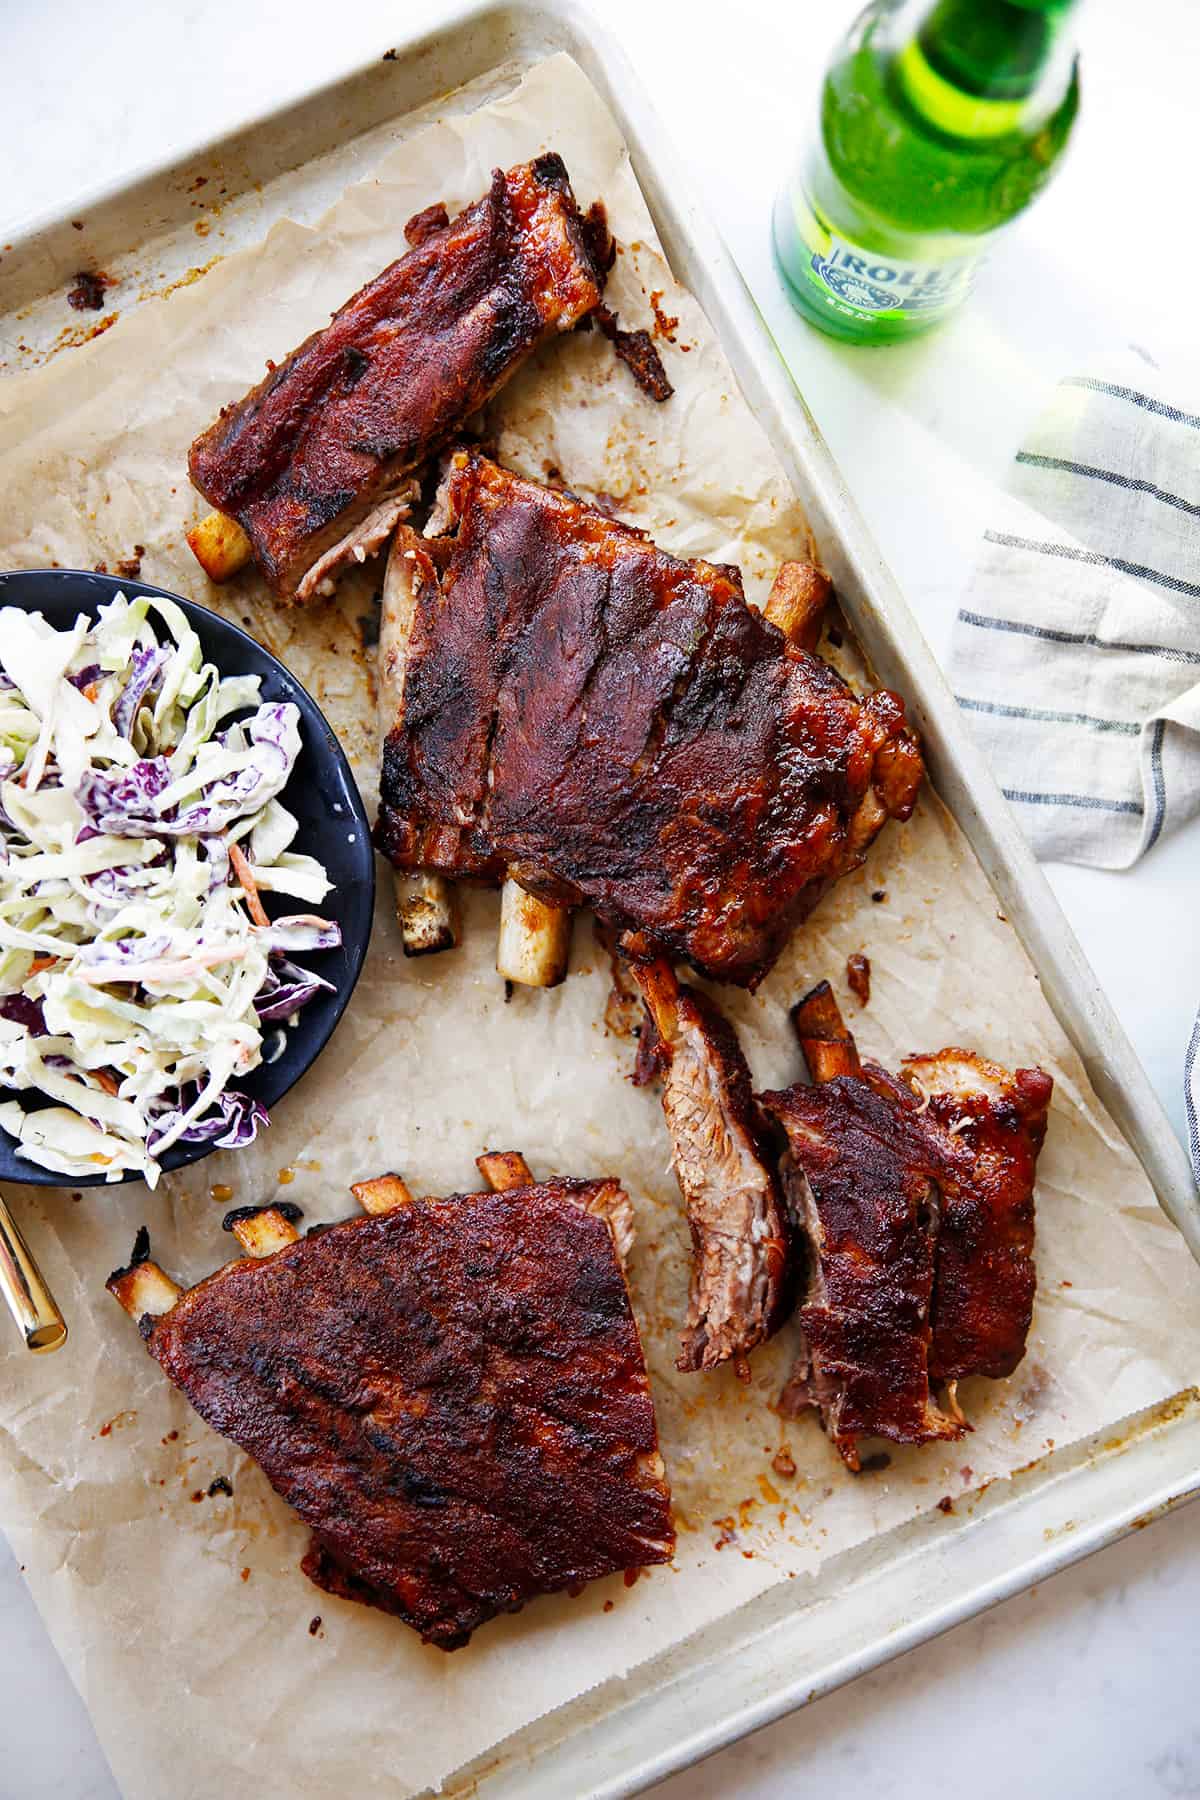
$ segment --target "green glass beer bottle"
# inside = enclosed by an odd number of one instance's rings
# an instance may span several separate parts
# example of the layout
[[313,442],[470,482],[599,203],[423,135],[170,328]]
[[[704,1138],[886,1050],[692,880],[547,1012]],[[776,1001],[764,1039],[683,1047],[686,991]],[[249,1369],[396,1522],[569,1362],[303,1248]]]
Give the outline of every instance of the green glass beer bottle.
[[1078,65],[1068,19],[1076,0],[872,0],[839,46],[824,80],[819,135],[777,202],[773,227],[776,256],[794,305],[806,318],[834,336],[866,345],[911,337],[940,322],[966,298],[989,240],[1031,202],[1051,176],[1067,142],[1079,105]]

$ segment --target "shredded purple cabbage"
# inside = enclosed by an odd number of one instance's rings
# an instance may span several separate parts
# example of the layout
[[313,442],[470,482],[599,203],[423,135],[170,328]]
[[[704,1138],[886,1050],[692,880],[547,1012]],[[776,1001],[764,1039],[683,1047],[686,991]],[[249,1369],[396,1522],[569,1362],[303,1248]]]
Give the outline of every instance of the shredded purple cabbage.
[[[162,809],[161,797],[175,779],[166,755],[145,756],[127,767],[90,768],[83,775],[75,795],[85,818],[74,840],[82,844],[102,834],[131,839],[164,840],[151,863],[106,868],[88,877],[92,911],[101,920],[140,892],[143,870],[173,862],[175,838],[197,837],[206,864],[210,891],[226,887],[232,876],[226,832],[231,824],[256,812],[287,783],[299,751],[298,709],[291,703],[271,703],[212,739],[215,748],[247,754],[246,766],[209,782],[181,804]],[[291,1019],[321,994],[336,992],[335,984],[293,962],[287,953],[329,950],[342,943],[339,925],[311,915],[289,915],[253,931],[269,965],[254,1006],[264,1032]],[[271,1123],[265,1107],[245,1093],[229,1088],[207,1104],[203,1116],[180,1130],[176,1142],[220,1148],[243,1148]],[[111,715],[114,729],[129,742],[143,707],[154,700],[174,651],[157,645],[134,649]],[[94,941],[78,949],[79,960],[111,982],[128,981],[137,967],[170,952],[170,937]],[[194,1081],[164,1094],[152,1106],[146,1148],[153,1157],[164,1138],[175,1132],[202,1090]],[[0,1018],[19,1025],[33,1037],[48,1036],[42,1001],[17,993],[0,996]],[[68,678],[81,693],[106,674],[94,663]],[[19,764],[0,751],[0,781],[16,776]],[[45,771],[44,785],[61,785],[61,772],[52,763]],[[47,1058],[55,1067],[74,1068],[69,1056]],[[0,692],[15,685],[0,671]],[[0,828],[15,829],[0,807]],[[7,853],[0,835],[0,861]]]
[[338,923],[311,915],[286,915],[272,921],[270,925],[253,928],[259,943],[272,953],[294,951],[306,952],[323,951],[339,947],[342,942],[342,933]]
[[109,980],[117,982],[128,979],[124,971],[129,964],[139,965],[156,960],[170,954],[171,942],[169,936],[161,935],[156,937],[94,940],[80,948],[77,954],[80,962],[89,967],[113,970]]
[[32,1038],[48,1035],[41,1001],[20,993],[0,996],[0,1017],[23,1026]]
[[247,766],[210,783],[191,804],[164,817],[154,803],[171,781],[166,758],[143,759],[128,769],[89,770],[82,779],[76,797],[94,825],[111,834],[131,837],[209,835],[262,806],[285,782],[292,768],[298,743],[297,708],[291,703],[264,705],[242,726],[233,727],[213,740],[225,748],[240,748],[243,732],[256,757]]
[[287,1020],[323,991],[335,992],[335,985],[301,968],[279,953],[273,953],[267,976],[254,1002],[260,1023],[277,1023]]
[[167,828],[160,824],[152,802],[171,784],[171,772],[166,757],[139,760],[128,769],[88,770],[81,780],[76,797],[94,827],[111,835],[145,837]]
[[[269,1114],[259,1102],[237,1090],[225,1090],[213,1101],[213,1109],[187,1126],[176,1141],[190,1143],[210,1143],[219,1148],[240,1148],[255,1140],[259,1130],[270,1125]],[[194,1086],[189,1093],[181,1092],[180,1104],[157,1116],[147,1143],[147,1150],[153,1155],[156,1141],[161,1139],[194,1101],[196,1092]]]
[[[134,878],[144,870],[160,867],[171,860],[169,849],[165,845],[160,853],[146,862],[134,865],[122,865],[98,871],[84,878],[97,902],[104,908],[117,908],[136,901],[142,896],[142,887]],[[91,829],[86,827],[77,835],[76,842],[85,842],[84,832]]]
[[148,694],[157,685],[162,672],[171,657],[171,651],[164,645],[136,650],[131,659],[129,676],[113,711],[113,724],[118,733],[127,739],[131,738],[134,725],[139,711]]

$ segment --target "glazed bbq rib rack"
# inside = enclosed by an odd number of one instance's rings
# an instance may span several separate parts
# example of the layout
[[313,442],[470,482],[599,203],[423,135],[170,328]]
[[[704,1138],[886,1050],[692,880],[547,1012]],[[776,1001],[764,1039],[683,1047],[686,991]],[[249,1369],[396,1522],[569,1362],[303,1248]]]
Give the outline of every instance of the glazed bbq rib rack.
[[[924,773],[900,696],[884,690],[858,695],[805,642],[819,633],[829,582],[810,565],[783,561],[763,612],[746,602],[738,569],[669,555],[647,535],[563,490],[521,477],[478,452],[459,448],[448,457],[435,508],[448,532],[421,538],[401,527],[385,575],[380,637],[383,746],[376,845],[401,872],[519,885],[553,910],[589,904],[632,957],[671,953],[715,980],[756,988],[818,898],[861,862],[888,820],[910,818]],[[503,945],[510,921],[503,916],[501,972],[513,976]]]
[[[1186,1157],[958,713],[956,706],[718,235],[690,196],[688,179],[623,55],[574,0],[491,5],[452,0],[435,31],[385,47],[389,55],[229,137],[97,194],[76,197],[63,215],[32,222],[0,265],[0,352],[14,369],[53,342],[61,326],[61,291],[84,260],[150,292],[187,277],[197,259],[191,182],[219,166],[229,195],[221,221],[227,247],[258,239],[279,216],[311,223],[406,133],[409,115],[491,72],[498,93],[544,56],[564,50],[575,58],[616,117],[669,261],[711,319],[740,386],[803,503],[819,554],[877,682],[903,693],[921,738],[931,781],[967,836],[1104,1104],[1140,1159],[1164,1208],[1200,1259],[1200,1210]],[[849,1558],[836,1558],[810,1583],[782,1583],[705,1634],[528,1727],[447,1782],[442,1792],[498,1800],[548,1800],[567,1791],[614,1800],[653,1782],[1037,1581],[1200,1493],[1200,1398],[1190,1391],[957,1504],[953,1518],[934,1512]]]
[[464,1647],[477,1627],[540,1598],[609,1574],[670,1561],[676,1543],[655,1408],[622,1263],[633,1238],[631,1203],[615,1178],[535,1180],[519,1151],[497,1151],[476,1158],[484,1190],[416,1200],[401,1176],[390,1173],[354,1184],[362,1214],[300,1233],[301,1208],[283,1201],[234,1209],[223,1220],[244,1254],[183,1291],[151,1257],[147,1227],[140,1228],[130,1263],[109,1275],[108,1290],[135,1322],[152,1356],[205,1420],[249,1454],[313,1532],[301,1569],[318,1588],[395,1616],[445,1652]]

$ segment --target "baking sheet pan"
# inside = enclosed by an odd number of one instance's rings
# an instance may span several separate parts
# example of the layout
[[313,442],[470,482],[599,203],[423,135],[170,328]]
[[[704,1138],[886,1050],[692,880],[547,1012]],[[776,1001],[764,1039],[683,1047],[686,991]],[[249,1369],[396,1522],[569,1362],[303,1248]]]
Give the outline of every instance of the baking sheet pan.
[[[622,126],[669,258],[715,324],[736,374],[805,506],[823,557],[838,582],[846,610],[879,675],[906,693],[924,733],[934,780],[961,823],[1041,974],[1045,990],[1101,1094],[1152,1177],[1159,1199],[1197,1249],[1196,1205],[1186,1161],[990,779],[966,738],[957,710],[765,334],[719,240],[685,197],[687,189],[625,64],[595,27],[573,10],[518,6],[458,9],[436,34],[346,83],[123,193],[74,203],[84,234],[65,221],[37,227],[0,267],[0,305],[22,316],[5,323],[0,352],[10,367],[36,358],[54,343],[58,325],[38,300],[87,259],[120,273],[128,258],[149,292],[182,278],[229,241],[261,233],[272,218],[272,177],[315,156],[302,192],[313,217],[395,137],[394,119],[507,59],[531,62],[555,49],[569,50],[603,94]],[[768,1593],[714,1633],[541,1722],[462,1779],[489,1793],[627,1792],[1081,1555],[1194,1491],[1200,1424],[1192,1404],[1182,1402],[1128,1426],[1120,1440],[1103,1439],[1035,1466],[1026,1476],[885,1539],[851,1581],[832,1564],[814,1582]],[[200,263],[188,263],[179,223],[199,224]],[[217,207],[205,190],[211,183],[226,190]],[[196,187],[207,156],[214,174]]]

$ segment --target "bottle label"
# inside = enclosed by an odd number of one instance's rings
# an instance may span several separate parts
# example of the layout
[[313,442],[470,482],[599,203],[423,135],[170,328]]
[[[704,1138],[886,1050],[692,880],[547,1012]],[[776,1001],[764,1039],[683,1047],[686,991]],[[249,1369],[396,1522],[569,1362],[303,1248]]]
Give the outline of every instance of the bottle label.
[[881,313],[920,314],[925,320],[957,307],[970,293],[980,258],[973,255],[935,263],[899,261],[848,242],[836,234],[821,233],[828,247],[807,245],[813,277],[827,290],[838,310],[853,315],[877,315]]

